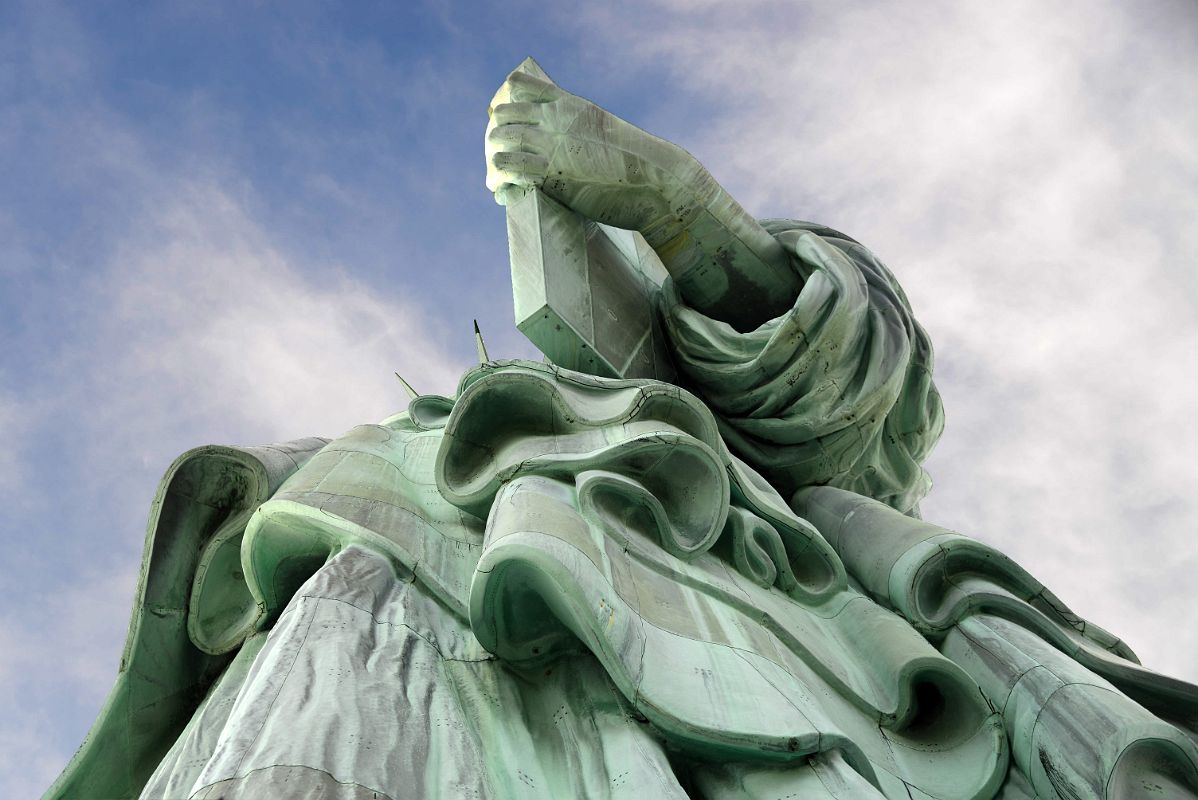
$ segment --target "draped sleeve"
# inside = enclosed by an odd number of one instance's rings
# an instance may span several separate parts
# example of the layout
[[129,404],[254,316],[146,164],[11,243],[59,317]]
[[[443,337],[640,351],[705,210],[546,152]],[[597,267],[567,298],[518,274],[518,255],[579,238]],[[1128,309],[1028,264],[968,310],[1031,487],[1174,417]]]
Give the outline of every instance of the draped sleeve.
[[932,484],[921,464],[942,433],[944,418],[939,395],[932,380],[933,352],[929,337],[914,318],[909,301],[891,272],[866,248],[840,232],[807,222],[768,220],[763,223],[783,246],[805,284],[790,311],[744,334],[687,306],[671,283],[663,287],[662,317],[679,368],[689,384],[715,411],[723,437],[733,451],[755,467],[785,494],[806,486],[829,485],[871,497],[906,513],[913,512]]

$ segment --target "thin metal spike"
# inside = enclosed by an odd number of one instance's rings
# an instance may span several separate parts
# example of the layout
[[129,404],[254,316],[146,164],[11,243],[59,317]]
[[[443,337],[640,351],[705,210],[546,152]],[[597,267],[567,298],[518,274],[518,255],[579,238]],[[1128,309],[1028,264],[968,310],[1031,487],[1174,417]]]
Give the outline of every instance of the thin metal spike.
[[413,399],[417,398],[419,394],[398,372],[394,372],[395,376],[399,380],[407,394]]
[[476,348],[478,357],[480,363],[486,363],[490,361],[477,320],[474,320],[474,328]]

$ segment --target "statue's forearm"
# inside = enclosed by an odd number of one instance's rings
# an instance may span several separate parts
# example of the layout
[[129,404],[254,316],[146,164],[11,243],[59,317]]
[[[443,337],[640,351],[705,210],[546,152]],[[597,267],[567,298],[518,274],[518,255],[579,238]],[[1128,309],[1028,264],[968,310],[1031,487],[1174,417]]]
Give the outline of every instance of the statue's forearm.
[[510,74],[493,99],[485,146],[488,159],[488,186],[504,204],[513,190],[536,186],[562,204],[591,219],[623,228],[638,229],[661,257],[685,301],[699,311],[747,331],[789,309],[802,286],[780,245],[724,191],[699,162],[678,146],[649,133],[586,100],[562,91],[536,66],[525,64]]
[[662,260],[688,304],[707,315],[726,321],[739,330],[747,330],[790,309],[801,287],[801,281],[791,268],[786,254],[779,243],[724,190],[697,161],[691,159],[671,186],[662,187],[670,207],[670,212],[646,226],[642,233]]

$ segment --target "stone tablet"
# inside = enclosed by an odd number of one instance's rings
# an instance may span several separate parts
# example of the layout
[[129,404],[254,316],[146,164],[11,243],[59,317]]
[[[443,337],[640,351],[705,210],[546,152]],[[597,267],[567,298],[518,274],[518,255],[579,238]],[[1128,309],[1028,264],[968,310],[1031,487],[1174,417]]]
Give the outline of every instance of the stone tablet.
[[568,209],[535,188],[506,208],[516,325],[553,364],[599,376],[619,378],[652,378],[673,383],[675,372],[665,344],[656,309],[661,286],[668,273],[641,234],[601,225]]

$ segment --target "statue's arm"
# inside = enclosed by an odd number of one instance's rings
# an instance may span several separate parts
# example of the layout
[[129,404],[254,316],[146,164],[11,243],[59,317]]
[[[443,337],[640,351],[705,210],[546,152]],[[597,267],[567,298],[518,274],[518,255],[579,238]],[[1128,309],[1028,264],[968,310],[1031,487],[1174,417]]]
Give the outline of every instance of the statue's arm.
[[496,93],[486,136],[487,184],[502,205],[534,185],[575,211],[599,222],[641,232],[660,257],[689,306],[747,331],[790,308],[802,285],[778,242],[720,186],[702,165],[681,147],[652,135],[541,78],[519,71],[512,73]]

